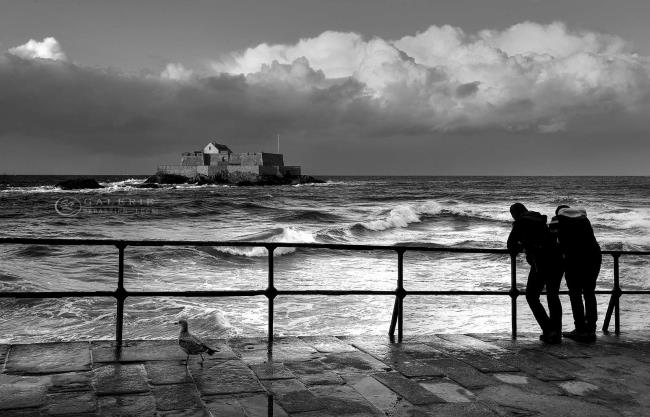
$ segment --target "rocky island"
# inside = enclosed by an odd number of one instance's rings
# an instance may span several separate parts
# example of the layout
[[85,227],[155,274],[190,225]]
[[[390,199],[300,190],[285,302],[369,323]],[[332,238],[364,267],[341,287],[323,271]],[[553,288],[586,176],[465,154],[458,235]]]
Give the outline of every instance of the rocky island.
[[145,184],[180,184],[184,183],[203,184],[231,184],[244,186],[261,185],[280,185],[314,183],[324,183],[315,177],[302,175],[300,166],[290,166],[284,165],[283,155],[279,153],[256,152],[236,153],[232,152],[228,146],[213,142],[209,142],[202,151],[186,152],[182,154],[180,164],[176,165],[159,165],[156,174],[145,180]]

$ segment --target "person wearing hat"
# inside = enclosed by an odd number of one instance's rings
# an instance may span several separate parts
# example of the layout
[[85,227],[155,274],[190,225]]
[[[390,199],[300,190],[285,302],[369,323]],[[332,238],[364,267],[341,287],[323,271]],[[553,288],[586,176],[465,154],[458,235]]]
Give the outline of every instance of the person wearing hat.
[[566,280],[574,319],[575,327],[574,331],[562,333],[564,336],[578,341],[588,343],[595,342],[596,338],[597,305],[595,293],[596,283],[602,261],[600,247],[595,237],[591,223],[587,217],[586,210],[581,208],[572,208],[566,205],[559,205],[556,210],[550,226],[552,233],[557,239],[563,259]]
[[[530,270],[526,286],[526,299],[535,318],[543,332],[539,339],[547,343],[554,344],[561,343],[562,335],[562,308],[559,296],[559,289],[563,273],[561,255],[556,241],[551,234],[547,224],[547,217],[535,211],[530,211],[521,203],[515,203],[510,208],[510,212],[514,220],[511,232],[507,241],[507,247],[511,254],[517,254],[523,250],[526,255],[526,259],[530,266]],[[547,293],[548,315],[540,300],[540,295],[545,286]]]

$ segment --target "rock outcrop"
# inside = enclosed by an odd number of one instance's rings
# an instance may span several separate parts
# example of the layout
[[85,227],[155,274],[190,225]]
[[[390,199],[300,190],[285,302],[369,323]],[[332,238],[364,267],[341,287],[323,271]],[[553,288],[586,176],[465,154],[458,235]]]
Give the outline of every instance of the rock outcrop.
[[146,179],[141,187],[147,187],[147,185],[162,184],[195,184],[199,185],[214,184],[228,184],[242,186],[264,186],[287,185],[318,183],[324,183],[325,181],[319,179],[308,175],[277,177],[278,176],[265,176],[246,173],[228,173],[227,176],[209,177],[201,175],[193,178],[189,178],[181,175],[162,173],[160,172]]
[[95,179],[89,178],[81,178],[79,179],[71,179],[58,182],[56,186],[64,190],[92,189],[99,189],[104,187],[98,183]]
[[144,181],[144,184],[184,184],[189,182],[191,180],[186,177],[179,175],[174,174],[158,173],[154,174],[156,175],[151,176]]

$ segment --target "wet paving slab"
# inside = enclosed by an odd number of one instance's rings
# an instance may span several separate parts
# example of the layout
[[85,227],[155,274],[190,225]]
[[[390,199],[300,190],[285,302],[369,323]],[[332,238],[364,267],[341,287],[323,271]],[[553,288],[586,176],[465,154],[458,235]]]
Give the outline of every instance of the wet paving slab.
[[113,341],[0,345],[0,416],[26,415],[241,416],[481,416],[540,415],[639,416],[650,415],[650,332],[636,332],[619,335],[600,335],[595,344],[580,344],[568,339],[558,346],[543,345],[534,334],[521,334],[515,341],[507,334],[445,334],[405,338],[402,343],[393,343],[386,337],[375,336],[363,337],[310,336],[277,338],[271,354],[264,338],[244,338],[209,341],[220,351],[203,359],[198,356],[187,357],[175,340],[126,341],[118,351]]

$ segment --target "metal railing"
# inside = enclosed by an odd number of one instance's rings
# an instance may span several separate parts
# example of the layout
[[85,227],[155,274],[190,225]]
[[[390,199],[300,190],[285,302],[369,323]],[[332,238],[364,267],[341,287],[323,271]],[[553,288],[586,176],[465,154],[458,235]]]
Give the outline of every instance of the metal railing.
[[[397,339],[400,343],[403,338],[403,310],[404,300],[407,295],[459,296],[474,295],[508,295],[511,300],[511,331],[513,340],[517,337],[517,298],[521,293],[517,287],[517,268],[516,255],[512,255],[505,249],[464,248],[417,246],[336,244],[265,242],[168,240],[170,241],[150,240],[72,239],[12,238],[0,238],[0,244],[26,244],[72,246],[115,246],[118,250],[118,283],[115,291],[58,291],[36,292],[30,291],[0,292],[0,298],[13,298],[114,297],[117,302],[115,339],[118,350],[123,344],[123,326],[124,302],[127,297],[220,297],[265,296],[268,300],[268,350],[272,351],[274,328],[274,300],[279,295],[324,295],[329,296],[352,295],[395,295],[395,300],[389,330],[389,335],[392,341],[397,327]],[[253,247],[265,247],[268,252],[268,281],[266,290],[214,290],[192,291],[127,291],[124,286],[124,253],[127,246],[136,247],[182,246]],[[280,247],[355,251],[383,251],[394,252],[397,256],[397,286],[395,290],[278,290],[274,284],[274,250]],[[404,285],[403,274],[404,255],[406,251],[416,252],[472,253],[508,255],[510,259],[511,281],[509,291],[487,290],[483,291],[427,290],[405,290]],[[613,259],[613,287],[612,291],[598,290],[595,294],[611,294],[602,329],[607,334],[612,314],[614,314],[616,335],[620,334],[620,311],[619,300],[622,294],[650,294],[649,290],[622,290],[620,286],[619,260],[622,255],[634,255],[645,256],[650,255],[650,251],[601,251],[605,255],[611,255]],[[559,294],[568,294],[567,290]]]

